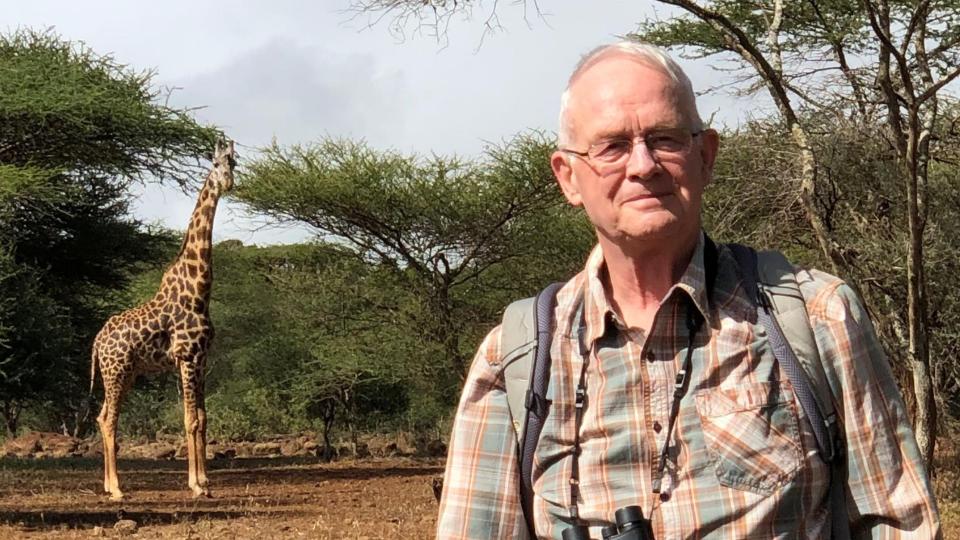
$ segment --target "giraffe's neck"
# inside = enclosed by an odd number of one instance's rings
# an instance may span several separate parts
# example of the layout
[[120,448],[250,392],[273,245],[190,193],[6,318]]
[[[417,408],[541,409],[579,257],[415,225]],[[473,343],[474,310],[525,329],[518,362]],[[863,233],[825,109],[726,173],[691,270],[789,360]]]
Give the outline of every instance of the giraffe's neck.
[[[167,275],[176,275],[196,284],[195,294],[205,297],[209,296],[212,279],[212,235],[213,225],[219,194],[209,179],[204,185],[198,196],[196,205],[187,228],[181,248],[176,260],[167,272]],[[194,287],[186,287],[185,290],[177,291],[181,294],[194,292]]]

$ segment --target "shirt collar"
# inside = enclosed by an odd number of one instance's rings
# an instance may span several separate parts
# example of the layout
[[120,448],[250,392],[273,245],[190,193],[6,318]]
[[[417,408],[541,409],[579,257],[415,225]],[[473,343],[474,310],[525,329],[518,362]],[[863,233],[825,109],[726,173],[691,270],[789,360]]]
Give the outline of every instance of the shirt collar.
[[[592,348],[593,342],[603,336],[614,319],[615,314],[603,283],[610,279],[606,276],[604,255],[599,244],[592,250],[585,266],[586,282],[584,293],[584,313],[582,322],[585,341],[585,345]],[[661,302],[661,306],[678,293],[687,295],[704,318],[708,325],[713,326],[708,302],[706,269],[704,257],[705,235],[701,232],[694,252],[689,263],[678,281],[667,293]]]

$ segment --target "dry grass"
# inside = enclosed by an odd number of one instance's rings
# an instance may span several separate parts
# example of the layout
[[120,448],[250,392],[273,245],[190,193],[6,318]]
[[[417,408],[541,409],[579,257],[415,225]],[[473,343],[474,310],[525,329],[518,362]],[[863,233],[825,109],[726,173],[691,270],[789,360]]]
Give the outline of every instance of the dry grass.
[[938,441],[936,475],[933,482],[941,516],[945,540],[960,540],[960,444],[955,434],[947,434]]

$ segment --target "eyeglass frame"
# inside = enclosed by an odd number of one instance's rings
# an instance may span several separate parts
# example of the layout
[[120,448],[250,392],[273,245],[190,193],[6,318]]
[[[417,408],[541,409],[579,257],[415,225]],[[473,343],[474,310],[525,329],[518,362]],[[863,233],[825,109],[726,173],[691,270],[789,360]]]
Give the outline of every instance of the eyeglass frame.
[[[633,154],[636,146],[635,140],[643,138],[644,145],[654,160],[659,163],[658,151],[652,149],[646,138],[652,134],[662,133],[666,131],[677,130],[682,130],[686,131],[685,128],[667,128],[665,129],[655,129],[645,134],[632,137],[613,137],[605,139],[590,145],[586,151],[579,151],[568,148],[558,147],[559,151],[577,156],[587,162],[602,166],[618,166],[620,160]],[[590,155],[590,151],[597,146],[612,141],[629,141],[631,146],[628,152],[616,160],[607,162],[599,160],[595,157]],[[694,138],[704,133],[708,129],[702,129],[695,132],[690,132],[688,146],[682,150],[669,153],[678,154],[689,151],[692,146]]]

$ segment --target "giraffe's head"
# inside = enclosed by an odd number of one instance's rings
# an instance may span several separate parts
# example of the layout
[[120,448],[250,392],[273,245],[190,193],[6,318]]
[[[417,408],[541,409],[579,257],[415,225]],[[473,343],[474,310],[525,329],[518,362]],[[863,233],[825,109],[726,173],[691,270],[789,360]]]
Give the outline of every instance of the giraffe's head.
[[234,181],[234,168],[236,164],[236,158],[233,141],[228,141],[221,139],[216,142],[215,154],[212,159],[212,167],[209,175],[207,181],[214,189],[218,195],[222,194],[228,191],[233,187]]

